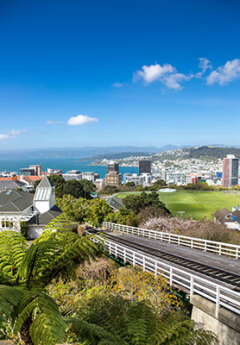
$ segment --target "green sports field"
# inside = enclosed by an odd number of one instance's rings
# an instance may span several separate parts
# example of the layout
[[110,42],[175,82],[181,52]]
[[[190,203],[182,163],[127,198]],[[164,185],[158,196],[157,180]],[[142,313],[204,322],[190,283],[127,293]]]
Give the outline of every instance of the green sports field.
[[[223,208],[227,208],[231,210],[232,206],[236,206],[240,205],[240,195],[232,194],[221,192],[213,192],[191,191],[180,191],[182,190],[171,193],[159,193],[159,197],[162,202],[165,203],[166,207],[170,210],[172,214],[186,217],[196,219],[200,219],[205,218],[212,219],[215,212]],[[138,193],[121,193],[117,195],[119,198],[123,198],[128,195]]]

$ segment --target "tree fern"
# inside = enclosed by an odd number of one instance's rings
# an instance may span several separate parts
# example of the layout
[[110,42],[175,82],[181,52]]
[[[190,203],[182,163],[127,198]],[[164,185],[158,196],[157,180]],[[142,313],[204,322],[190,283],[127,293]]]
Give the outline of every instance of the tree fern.
[[13,231],[2,231],[0,234],[0,271],[10,276],[14,276],[24,257],[27,247],[27,243],[24,237],[18,233]]
[[[76,317],[84,321],[79,329],[75,326],[70,329],[78,335],[78,340],[83,342],[87,345],[104,344],[103,340],[99,336],[95,329],[100,330],[102,335],[104,330],[113,336],[117,340],[117,344],[140,345],[210,345],[215,338],[211,332],[195,329],[195,322],[184,316],[176,313],[160,317],[152,306],[145,301],[137,302],[132,302],[121,297],[112,295],[103,290],[103,292],[97,294],[93,293],[89,298],[83,296],[79,306],[76,310]],[[88,332],[83,331],[86,324]]]
[[150,335],[153,331],[155,326],[155,316],[153,312],[153,309],[144,302],[136,303],[134,303],[130,306],[127,317],[127,326],[128,332],[130,335],[134,344],[139,345],[146,344],[148,339]]
[[167,314],[164,318],[160,320],[155,331],[149,339],[149,344],[160,345],[195,345],[212,344],[216,339],[212,332],[208,332],[201,329],[196,329],[196,325],[194,321],[185,317],[181,315],[173,314],[175,315]]
[[14,330],[16,335],[21,329],[25,321],[31,316],[32,318],[32,323],[29,332],[34,345],[43,344],[55,345],[55,344],[63,342],[65,334],[66,325],[63,320],[57,306],[53,300],[43,292],[38,290],[32,290],[27,293],[24,297],[23,301],[18,305],[19,313],[16,324]]
[[34,283],[40,284],[44,285],[43,282],[45,278],[44,275],[44,271],[48,267],[52,265],[56,255],[60,249],[60,247],[57,241],[49,240],[51,241],[46,241],[37,243],[32,245],[26,252],[25,256],[19,268],[18,275],[20,282],[25,282],[27,286],[34,285]]
[[9,284],[0,286],[0,329],[4,329],[4,325],[8,319],[16,335],[20,333],[26,344],[43,345],[47,344],[52,345],[63,342],[65,333],[66,326],[55,302],[46,294],[45,287],[52,279],[67,275],[72,274],[78,264],[95,257],[99,252],[99,247],[87,237],[80,238],[78,235],[72,232],[63,232],[59,230],[55,232],[48,231],[28,248],[25,240],[19,233],[10,231],[4,231],[0,233],[0,284]]
[[12,320],[14,324],[14,318],[15,320],[14,314],[16,313],[16,309],[23,297],[24,293],[22,289],[18,287],[14,287],[5,285],[0,285],[0,325],[3,326],[3,323],[7,320]]
[[124,340],[120,338],[115,334],[111,332],[107,331],[102,327],[92,323],[90,323],[86,321],[74,318],[72,318],[68,320],[69,328],[69,330],[75,333],[79,336],[80,341],[85,341],[87,345],[88,344],[95,345],[103,344],[116,345],[127,345],[127,344]]

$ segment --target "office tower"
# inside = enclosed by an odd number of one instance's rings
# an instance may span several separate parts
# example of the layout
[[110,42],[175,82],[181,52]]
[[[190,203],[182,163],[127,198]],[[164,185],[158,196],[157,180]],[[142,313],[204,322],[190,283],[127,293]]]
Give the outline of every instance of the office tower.
[[107,166],[107,173],[111,172],[115,172],[119,173],[119,165],[118,163],[114,161],[110,161]]
[[143,159],[139,161],[139,175],[143,174],[144,173],[152,174],[151,173],[151,160],[149,159]]
[[107,166],[107,173],[105,177],[105,181],[106,185],[108,185],[118,187],[121,185],[121,174],[119,174],[119,165],[118,163],[114,161],[110,161],[108,165]]
[[36,177],[37,176],[41,176],[42,174],[42,170],[41,165],[30,165],[29,167],[30,169],[34,169]]
[[237,158],[233,155],[227,155],[227,158],[224,158],[223,161],[223,173],[222,182],[223,186],[228,188],[229,187],[236,185],[238,185],[238,174],[239,162]]
[[35,169],[31,168],[21,168],[20,170],[20,174],[24,176],[36,176],[35,173]]

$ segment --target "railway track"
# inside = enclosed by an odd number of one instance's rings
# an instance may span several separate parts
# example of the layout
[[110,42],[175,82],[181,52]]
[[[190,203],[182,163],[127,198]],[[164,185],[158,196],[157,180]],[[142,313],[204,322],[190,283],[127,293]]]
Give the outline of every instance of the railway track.
[[190,270],[212,278],[213,279],[232,285],[232,289],[239,292],[240,290],[240,271],[239,275],[208,265],[195,261],[191,259],[187,259],[178,255],[175,255],[164,252],[165,251],[155,249],[143,244],[138,243],[109,234],[107,231],[102,230],[100,231],[96,229],[88,229],[89,232],[100,232],[104,234],[108,239],[120,244],[130,247],[134,249],[167,261]]

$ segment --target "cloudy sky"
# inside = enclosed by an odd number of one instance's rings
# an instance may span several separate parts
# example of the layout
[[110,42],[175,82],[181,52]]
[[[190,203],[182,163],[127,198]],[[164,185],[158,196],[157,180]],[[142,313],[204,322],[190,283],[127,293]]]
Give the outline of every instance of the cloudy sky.
[[50,0],[22,1],[0,1],[0,149],[19,148],[103,146],[112,145],[161,146],[166,144],[189,145],[219,144],[240,145],[240,23],[239,19],[240,5],[238,0],[189,1],[185,0]]

